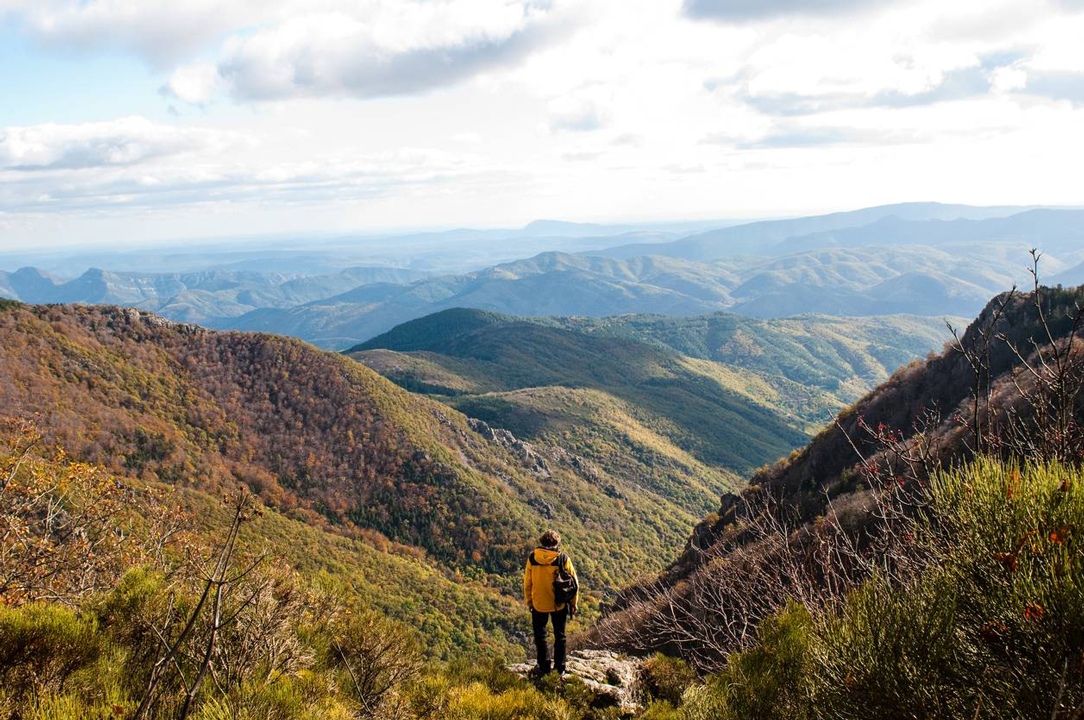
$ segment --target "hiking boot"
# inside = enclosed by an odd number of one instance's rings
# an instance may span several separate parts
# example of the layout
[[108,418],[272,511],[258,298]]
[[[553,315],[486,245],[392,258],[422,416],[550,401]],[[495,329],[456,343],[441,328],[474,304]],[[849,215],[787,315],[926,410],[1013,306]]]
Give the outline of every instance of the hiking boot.
[[548,667],[541,667],[536,665],[534,668],[529,671],[528,675],[532,678],[537,679],[541,679],[551,671]]

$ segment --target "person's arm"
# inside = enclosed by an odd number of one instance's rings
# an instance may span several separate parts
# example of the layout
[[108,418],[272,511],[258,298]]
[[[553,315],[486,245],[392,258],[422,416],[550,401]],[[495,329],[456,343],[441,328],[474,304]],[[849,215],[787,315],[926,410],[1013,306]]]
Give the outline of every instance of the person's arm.
[[525,567],[523,586],[524,590],[525,603],[533,610],[532,591],[533,593],[531,566],[530,561],[528,560]]

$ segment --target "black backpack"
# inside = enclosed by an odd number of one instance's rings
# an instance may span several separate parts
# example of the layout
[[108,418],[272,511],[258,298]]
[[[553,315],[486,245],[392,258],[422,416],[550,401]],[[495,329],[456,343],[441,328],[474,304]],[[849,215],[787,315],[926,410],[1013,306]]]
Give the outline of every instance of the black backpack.
[[555,604],[570,604],[576,597],[578,590],[578,582],[571,572],[566,569],[568,562],[568,556],[561,552],[555,562],[557,569],[555,573],[553,585]]

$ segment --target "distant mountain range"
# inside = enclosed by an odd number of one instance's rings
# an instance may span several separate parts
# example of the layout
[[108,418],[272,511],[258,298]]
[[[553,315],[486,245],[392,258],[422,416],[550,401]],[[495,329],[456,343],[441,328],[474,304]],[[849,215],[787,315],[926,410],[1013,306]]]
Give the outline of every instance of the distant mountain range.
[[[982,207],[924,202],[896,204],[794,219],[760,221],[693,234],[673,242],[646,244],[625,244],[602,251],[611,257],[633,257],[648,254],[702,261],[717,260],[746,254],[771,255],[784,253],[791,239],[828,234],[852,228],[869,228],[878,233],[881,222],[891,226],[950,221],[980,221],[1021,215],[1036,208],[1013,206]],[[909,244],[931,244],[920,240],[929,228],[911,227],[897,235]],[[802,249],[814,249],[815,244]]]
[[[459,251],[474,252],[486,242],[510,245],[501,252],[549,246],[548,252],[466,273],[428,276],[419,271],[387,267],[357,267],[330,274],[306,275],[219,269],[190,273],[89,272],[63,283],[31,268],[0,274],[0,294],[28,302],[116,303],[154,311],[171,319],[198,322],[213,328],[271,332],[292,335],[326,348],[341,349],[363,342],[404,322],[458,306],[518,315],[606,316],[651,313],[690,317],[722,311],[763,318],[778,318],[809,314],[872,316],[902,313],[935,316],[973,316],[992,296],[1015,284],[1028,284],[1028,248],[1043,249],[1043,279],[1067,284],[1084,281],[1084,210],[1035,209],[910,203],[797,219],[749,223],[681,237],[674,229],[637,229],[539,220],[518,231],[459,230],[408,236],[419,254],[439,266]],[[401,260],[413,257],[404,246],[399,248]]]
[[[1028,248],[1041,247],[1047,252],[1042,269],[1049,275],[1065,272],[1084,259],[1084,210],[1029,210],[1004,217],[989,217],[1015,208],[973,208],[915,203],[798,220],[753,223],[664,244],[636,245],[575,255],[553,252],[463,275],[430,278],[404,287],[386,286],[362,288],[294,308],[258,310],[222,325],[236,329],[284,332],[332,349],[363,341],[402,322],[453,307],[470,307],[520,315],[579,315],[602,317],[630,313],[697,315],[723,310],[769,319],[811,313],[858,316],[904,313],[938,316],[972,316],[994,295],[1015,284],[1027,283]],[[971,217],[944,220],[962,213]],[[639,255],[624,252],[635,247]]]
[[625,260],[550,252],[526,260],[500,265],[470,274],[432,278],[406,286],[372,285],[294,308],[258,310],[224,323],[220,327],[291,334],[327,348],[342,348],[361,342],[401,323],[453,307],[470,307],[524,315],[578,314],[600,316],[631,312],[660,312],[674,314],[701,314],[728,306],[727,287],[737,281],[727,269],[662,258],[640,258]]
[[[978,311],[991,296],[1013,284],[1026,282],[1027,251],[1008,244],[974,245],[959,253],[917,246],[823,250],[775,259],[752,259],[743,263],[700,263],[655,256],[621,260],[597,256],[550,253],[466,275],[432,278],[403,286],[371,285],[293,308],[265,308],[222,322],[218,327],[290,334],[331,349],[359,343],[400,323],[453,307],[469,307],[521,315],[576,315],[603,317],[632,313],[656,313],[683,316],[706,314],[723,310],[763,318],[777,318],[812,313],[846,316],[869,316],[902,313],[936,316],[964,316]],[[1065,265],[1052,257],[1047,263],[1059,267]]]
[[211,270],[317,275],[335,274],[347,268],[361,266],[400,267],[440,274],[462,273],[552,250],[575,252],[607,248],[619,244],[668,242],[695,233],[737,224],[739,220],[710,220],[625,224],[584,223],[538,219],[520,228],[465,228],[437,231],[329,235],[325,233],[210,239],[145,247],[130,245],[117,248],[85,250],[28,249],[13,251],[0,250],[0,269],[12,270],[29,265],[60,276],[73,277],[95,267],[121,272],[157,273],[196,272]]
[[187,273],[153,273],[119,272],[91,269],[74,279],[64,281],[58,280],[34,268],[26,267],[12,273],[0,271],[0,296],[33,304],[76,303],[124,305],[155,312],[174,320],[203,323],[244,314],[256,308],[293,306],[321,299],[361,285],[376,283],[408,283],[425,277],[426,273],[396,268],[372,267],[351,268],[331,275],[301,276],[266,272],[213,270]]

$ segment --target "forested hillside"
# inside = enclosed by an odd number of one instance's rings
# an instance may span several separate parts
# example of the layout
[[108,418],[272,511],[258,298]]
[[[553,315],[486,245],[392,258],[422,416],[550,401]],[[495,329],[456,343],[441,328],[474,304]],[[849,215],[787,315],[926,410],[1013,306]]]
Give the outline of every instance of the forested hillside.
[[[471,402],[463,397],[541,386],[600,387],[608,384],[627,385],[625,394],[639,392],[644,369],[661,365],[681,366],[681,372],[713,376],[716,383],[778,412],[798,426],[813,431],[902,365],[941,349],[950,336],[945,320],[910,316],[855,318],[813,316],[779,320],[759,320],[727,313],[704,316],[621,315],[606,318],[572,317],[516,317],[485,311],[453,309],[408,322],[349,351],[404,387],[424,393],[452,396],[451,402]],[[380,349],[413,354],[409,357],[376,352]]]
[[472,465],[510,462],[480,443],[467,444],[463,419],[441,412],[438,406],[409,396],[362,367],[287,339],[248,335],[220,335],[192,326],[177,326],[130,309],[62,307],[11,307],[0,316],[4,358],[3,404],[9,415],[40,414],[49,441],[62,445],[79,458],[117,471],[209,490],[228,489],[243,481],[274,506],[314,523],[371,529],[420,547],[453,564],[469,563],[475,549],[467,540],[485,505],[497,511],[485,513],[491,535],[486,557],[472,561],[490,569],[511,567],[526,526],[524,514],[513,511],[517,501]]
[[[657,315],[623,315],[605,318],[570,317],[556,319],[561,325],[582,333],[627,338],[667,347],[688,356],[730,365],[773,378],[777,377],[832,393],[842,407],[854,401],[891,375],[897,368],[934,351],[940,351],[950,336],[945,321],[963,326],[964,320],[904,315],[869,317],[841,317],[824,315],[762,320],[731,313],[715,313],[707,316],[685,317]],[[835,414],[834,409],[830,415],[805,416],[823,423]]]
[[[757,376],[678,355],[672,351],[624,339],[588,336],[560,328],[479,311],[453,309],[403,325],[349,353],[407,389],[434,395],[463,412],[527,440],[570,452],[589,461],[609,494],[637,503],[636,494],[649,490],[686,509],[706,502],[713,507],[718,493],[732,485],[733,473],[756,466],[758,457],[783,455],[803,441],[802,421],[784,409],[792,399]],[[795,392],[823,403],[815,391],[798,388]]]

